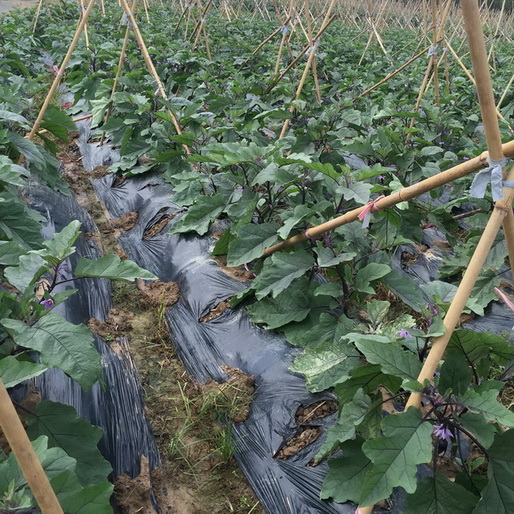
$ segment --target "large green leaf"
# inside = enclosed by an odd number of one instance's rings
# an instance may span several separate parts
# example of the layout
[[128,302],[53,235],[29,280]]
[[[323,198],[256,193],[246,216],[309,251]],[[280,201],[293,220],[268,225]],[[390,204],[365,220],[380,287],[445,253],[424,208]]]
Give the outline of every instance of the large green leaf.
[[497,389],[487,390],[480,393],[470,389],[460,395],[459,399],[468,409],[474,412],[482,414],[487,421],[494,421],[507,426],[514,426],[514,413],[497,401],[498,393]]
[[297,250],[292,252],[277,252],[264,261],[262,271],[253,282],[252,286],[256,291],[256,296],[259,301],[270,293],[275,297],[289,286],[293,280],[302,276],[314,265],[314,260],[311,254],[304,250]]
[[325,499],[333,498],[335,502],[343,503],[349,501],[359,503],[360,493],[366,474],[372,469],[372,463],[361,450],[363,439],[357,439],[344,442],[341,446],[343,457],[330,459],[328,463],[329,470],[324,480],[320,498]]
[[467,390],[472,379],[472,372],[463,354],[462,353],[450,352],[446,357],[441,369],[438,387],[441,393],[443,394],[450,388],[454,394],[462,394]]
[[72,245],[76,240],[80,234],[80,222],[77,220],[73,220],[58,233],[54,234],[52,238],[44,242],[43,245],[46,249],[45,256],[50,256],[58,261],[63,260],[70,255],[74,253],[75,249]]
[[260,257],[266,248],[272,245],[278,238],[277,233],[278,225],[274,223],[266,223],[262,224],[251,224],[245,225],[238,229],[236,236],[230,243],[228,247],[227,264],[230,266],[238,266],[252,261]]
[[117,255],[111,254],[95,260],[91,260],[86,258],[82,258],[78,260],[75,270],[76,277],[95,277],[131,281],[139,278],[149,280],[154,280],[158,278],[152,273],[140,267],[132,261],[128,260],[121,260]]
[[[338,319],[327,312],[315,313],[312,312],[305,320],[300,323],[293,323],[287,326],[282,329],[288,341],[292,344],[305,347],[318,345],[325,342],[339,342],[342,336],[348,332],[354,326],[353,322],[342,314]],[[313,293],[316,297],[319,288],[317,286]]]
[[357,290],[364,293],[373,294],[375,293],[374,289],[370,286],[370,283],[383,277],[391,272],[391,267],[385,264],[371,263],[362,268],[358,271],[355,278],[354,285]]
[[30,140],[14,132],[9,132],[8,135],[9,140],[14,144],[20,153],[24,155],[29,163],[33,163],[35,165],[39,168],[44,168],[46,165],[46,161],[43,149]]
[[45,112],[45,114],[41,124],[41,128],[46,130],[65,142],[68,142],[68,132],[78,129],[70,117],[56,106],[50,105]]
[[[76,473],[76,460],[67,455],[61,448],[53,447],[48,447],[48,439],[44,434],[32,442],[35,451],[64,511],[76,514],[108,514],[113,512],[109,500],[114,486],[107,481],[105,476],[101,483],[84,487],[79,482]],[[29,492],[28,485],[20,469],[13,453],[11,453],[7,459],[0,464],[0,499],[4,496],[11,483],[24,499],[28,496],[31,507],[37,507]],[[18,505],[14,505],[15,511]],[[26,491],[27,495],[22,495]]]
[[316,457],[316,461],[322,458],[327,454],[332,452],[338,445],[350,439],[354,439],[356,434],[356,428],[362,422],[372,403],[370,397],[364,393],[362,389],[356,391],[352,400],[344,405],[340,413],[338,421],[328,429],[327,436],[320,449]]
[[402,379],[394,376],[385,374],[381,371],[381,367],[378,365],[367,364],[356,368],[351,372],[351,377],[343,383],[336,386],[335,390],[339,397],[341,402],[348,402],[359,388],[363,388],[364,392],[368,394],[373,392],[379,387],[385,387],[390,393],[394,394],[399,390],[402,383]]
[[356,346],[364,355],[369,363],[380,365],[383,373],[394,375],[409,380],[416,380],[422,367],[421,363],[415,354],[410,351],[403,350],[395,344],[377,340],[377,336],[368,336],[357,334],[353,334],[351,339],[355,341]]
[[81,514],[113,514],[113,509],[110,504],[110,498],[114,488],[113,484],[106,481],[99,484],[82,487],[78,481],[76,475],[71,472],[63,473],[51,480],[51,484],[57,495],[62,508],[66,513]]
[[8,157],[4,155],[0,155],[0,181],[5,183],[17,186],[25,186],[25,177],[27,177],[31,174],[24,167],[14,164]]
[[458,329],[453,333],[448,346],[448,352],[458,352],[463,354],[468,362],[475,365],[490,354],[494,355],[507,360],[514,358],[514,347],[506,340],[498,335],[487,332],[482,332],[478,333],[470,330]]
[[390,273],[382,277],[380,281],[406,304],[417,312],[420,312],[425,305],[425,301],[422,293],[420,289],[413,280],[396,270],[392,270]]
[[74,325],[70,323],[57,313],[51,312],[31,326],[21,321],[10,319],[4,319],[0,322],[12,335],[16,344],[23,347],[32,349],[40,352],[41,363],[49,367],[57,367],[61,369],[68,375],[79,383],[84,390],[89,390],[95,382],[102,377],[102,369],[100,356],[93,344],[93,337],[90,331],[84,325]]
[[289,212],[290,216],[285,221],[282,227],[278,231],[279,236],[283,239],[287,239],[290,233],[294,226],[312,213],[312,209],[304,204],[296,206],[292,212]]
[[37,248],[44,238],[40,235],[41,225],[29,215],[26,204],[13,194],[8,192],[0,193],[0,235],[4,235],[4,238],[12,240],[21,247],[26,249]]
[[103,457],[98,449],[97,445],[102,436],[102,430],[78,417],[73,407],[59,403],[48,401],[43,401],[37,405],[35,413],[27,419],[27,431],[30,438],[34,439],[42,435],[47,436],[49,447],[60,447],[71,457],[77,460],[76,471],[82,485],[97,484],[106,480],[112,469],[110,465]]
[[407,508],[404,514],[470,514],[479,499],[463,487],[453,482],[440,473],[436,473],[431,477],[426,477],[421,480],[415,493],[407,495]]
[[0,112],[0,121],[3,122],[7,121],[10,122],[14,122],[20,124],[22,128],[26,129],[30,129],[30,126],[26,118],[16,113],[2,109]]
[[422,422],[422,413],[417,409],[411,406],[406,412],[389,416],[382,421],[383,437],[368,440],[362,445],[362,449],[365,454],[373,463],[373,468],[366,474],[361,493],[359,504],[363,506],[372,505],[390,496],[394,487],[402,486],[408,493],[414,493],[417,486],[417,465],[429,462],[432,457],[432,435],[433,429],[430,423]]
[[272,329],[280,327],[294,321],[301,321],[306,318],[312,308],[311,303],[312,298],[308,292],[308,285],[303,281],[298,281],[287,290],[278,295],[276,298],[265,298],[247,308],[254,323],[261,323],[266,324],[268,328]]
[[8,389],[22,382],[31,378],[38,376],[48,369],[43,365],[35,363],[29,360],[23,360],[16,356],[8,355],[0,360],[0,378]]
[[204,235],[209,229],[211,223],[222,213],[226,206],[225,198],[220,194],[212,196],[200,196],[195,203],[191,206],[186,214],[171,228],[170,233],[176,234],[190,232],[195,232],[200,235]]
[[19,263],[19,259],[25,252],[18,244],[13,241],[0,241],[0,265],[16,265]]
[[347,262],[351,260],[357,255],[356,252],[347,252],[337,253],[331,248],[326,248],[319,244],[314,250],[318,257],[317,259],[319,267],[330,267],[335,266],[343,262]]
[[[48,440],[46,436],[42,436],[31,443],[40,462],[46,474],[50,479],[66,471],[74,471],[76,461],[70,457],[60,448],[48,448]],[[26,480],[19,467],[16,459],[14,453],[10,453],[7,459],[0,463],[0,499],[4,495],[8,488],[12,479],[14,481],[16,489],[21,489],[28,486]]]
[[22,293],[37,280],[38,280],[45,271],[47,266],[45,260],[39,255],[35,253],[29,253],[20,257],[18,265],[6,268],[4,273],[9,283],[18,289]]
[[488,450],[488,457],[489,461],[488,472],[489,482],[484,489],[480,500],[472,514],[512,514],[514,511],[514,483],[512,478],[514,475],[514,430],[509,430],[501,434],[496,436],[493,444]]
[[359,357],[353,346],[346,343],[326,343],[312,348],[308,348],[300,356],[296,358],[290,369],[296,372],[301,373],[305,376],[308,389],[313,392],[322,391],[348,379],[352,371],[361,364]]
[[486,449],[490,447],[494,440],[495,434],[497,433],[497,429],[495,425],[486,421],[483,415],[469,412],[465,412],[459,416],[459,420],[465,429],[471,433],[480,443]]

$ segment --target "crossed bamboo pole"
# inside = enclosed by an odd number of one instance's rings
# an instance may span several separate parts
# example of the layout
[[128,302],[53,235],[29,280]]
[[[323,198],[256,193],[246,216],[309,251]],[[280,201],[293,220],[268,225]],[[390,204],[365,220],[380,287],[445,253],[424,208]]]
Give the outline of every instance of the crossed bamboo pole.
[[[503,200],[497,201],[492,214],[468,266],[443,322],[446,329],[445,333],[433,341],[430,351],[417,380],[422,383],[426,380],[432,380],[435,373],[453,333],[459,323],[462,312],[491,249],[500,228],[503,223],[511,268],[514,273],[514,218],[512,210],[512,205],[514,198],[514,189],[505,187],[503,191]],[[477,0],[461,0],[463,15],[471,53],[472,62],[477,84],[478,95],[485,133],[491,159],[497,161],[501,160],[504,156],[504,146],[502,147],[494,100],[484,39]],[[412,393],[407,402],[405,409],[412,407],[420,408],[422,397],[421,393]],[[373,506],[364,506],[360,508],[360,514],[371,514]],[[514,165],[508,175],[507,180],[514,180]]]
[[[309,41],[308,51],[309,51],[308,59],[303,72],[295,94],[294,100],[298,100],[305,84],[309,71],[313,66],[316,55],[317,45],[319,41],[319,36],[322,32],[320,29],[316,38],[312,38],[312,31],[310,23],[309,25],[309,33],[308,37]],[[336,0],[332,0],[328,8],[323,21],[321,29],[324,27],[328,27]],[[284,122],[279,138],[282,139],[286,135],[290,122],[290,118],[287,118]],[[319,90],[319,86],[317,80],[317,75],[315,75],[315,84],[319,100],[321,100]],[[294,113],[294,103],[289,109],[291,113]]]
[[0,378],[0,427],[3,432],[23,474],[43,514],[63,514],[63,511],[46,475],[15,409],[5,386]]
[[62,62],[46,97],[39,113],[30,132],[27,137],[31,141],[39,128],[48,107],[62,79],[65,70],[77,45],[88,19],[89,15],[92,10],[96,0],[90,0],[88,5],[81,18],[76,30],[74,37]]

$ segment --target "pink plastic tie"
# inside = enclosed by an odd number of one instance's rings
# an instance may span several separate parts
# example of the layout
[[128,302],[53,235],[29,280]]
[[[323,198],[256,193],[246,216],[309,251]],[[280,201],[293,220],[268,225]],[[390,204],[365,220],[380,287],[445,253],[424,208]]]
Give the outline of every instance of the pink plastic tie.
[[382,195],[376,199],[369,202],[364,208],[362,212],[358,215],[358,219],[363,220],[363,225],[362,223],[363,228],[368,228],[369,226],[372,212],[375,212],[379,210],[376,205],[381,199],[386,197]]

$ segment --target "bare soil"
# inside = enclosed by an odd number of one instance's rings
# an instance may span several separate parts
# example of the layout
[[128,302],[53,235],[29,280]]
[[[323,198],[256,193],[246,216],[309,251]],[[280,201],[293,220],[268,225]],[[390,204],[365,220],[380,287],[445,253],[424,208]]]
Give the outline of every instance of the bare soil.
[[0,14],[5,13],[11,10],[25,8],[37,7],[37,0],[0,0]]

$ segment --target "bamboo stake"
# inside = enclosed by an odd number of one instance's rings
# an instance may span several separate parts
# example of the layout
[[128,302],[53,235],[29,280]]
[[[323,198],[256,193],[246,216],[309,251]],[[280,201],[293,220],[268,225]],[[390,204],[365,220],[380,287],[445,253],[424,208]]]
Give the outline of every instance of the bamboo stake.
[[[309,49],[310,52],[300,81],[295,94],[294,100],[298,100],[300,96],[304,86],[308,73],[311,68],[316,55],[317,44],[319,43],[319,39],[314,39],[316,40],[312,40],[312,45]],[[284,122],[279,138],[282,139],[286,135],[290,122],[290,118],[287,118]],[[323,23],[327,23],[330,18],[336,0],[332,0],[326,13],[325,18]],[[291,113],[294,112],[294,104],[289,109]]]
[[[112,87],[110,96],[109,105],[105,114],[104,119],[104,125],[108,121],[111,115],[113,106],[113,102],[114,96],[117,90],[118,83],[122,72],[123,67],[123,63],[126,55],[126,49],[128,45],[128,41],[130,33],[130,20],[127,16],[127,24],[120,54],[117,68],[116,73]],[[103,145],[105,138],[105,132],[103,131],[100,139],[99,146]],[[131,7],[131,11],[134,12],[136,8],[137,4],[137,0],[133,0]]]
[[27,139],[32,140],[38,129],[41,123],[45,113],[55,92],[61,81],[65,69],[69,62],[85,26],[85,25],[96,0],[91,0],[78,25],[73,39],[64,58],[47,95],[39,113],[29,134]]
[[312,24],[312,19],[309,0],[305,0],[305,8],[307,15],[307,24],[308,40],[312,49],[313,49],[314,55],[311,66],[314,80],[315,88],[318,104],[321,105],[321,96],[316,63],[316,59],[315,44],[313,39]]
[[[158,90],[161,95],[164,99],[168,99],[164,87],[151,58],[148,52],[147,48],[136,21],[132,15],[132,14],[126,0],[120,0],[127,17],[131,19],[132,23],[131,27],[135,35],[147,67],[150,73],[156,82]],[[171,118],[177,134],[182,134],[182,130],[173,112],[168,107],[167,111]],[[182,145],[188,156],[191,152],[190,148],[184,144]]]
[[[256,49],[252,52],[252,56],[254,55],[265,45],[272,39],[280,32],[284,30],[287,26],[288,22],[289,24],[290,16],[282,25],[277,28],[274,32],[258,45]],[[242,68],[243,67],[249,62],[250,58],[248,58],[242,63],[240,67]]]
[[[433,55],[431,56],[432,62],[434,85],[435,103],[439,106],[439,87],[438,64],[438,58],[437,54],[434,49]],[[435,50],[439,37],[438,38],[437,20],[438,9],[437,6],[437,0],[431,0],[432,16],[433,27],[432,40],[432,44]],[[444,27],[441,27],[441,32],[444,32]]]
[[285,42],[286,42],[289,24],[285,24],[284,26],[284,30],[282,32],[282,36],[278,51],[274,69],[274,75],[277,75],[280,67],[280,63],[282,56],[284,46]]
[[417,54],[399,68],[394,71],[378,82],[357,96],[354,100],[354,102],[357,98],[361,98],[375,89],[402,71],[411,64],[419,58],[424,55],[425,55],[429,48],[430,47],[425,47],[422,51]]
[[[496,202],[493,212],[467,268],[460,285],[445,317],[444,323],[446,330],[444,335],[434,340],[430,352],[417,380],[422,382],[426,379],[431,380],[444,353],[447,345],[460,319],[461,314],[490,251],[497,233],[505,219],[510,218],[504,226],[505,236],[509,246],[509,257],[512,270],[514,263],[514,253],[510,252],[514,247],[514,230],[512,210],[512,203],[514,199],[514,190],[510,188],[503,188],[504,199]],[[474,72],[477,79],[477,88],[486,139],[488,144],[491,160],[501,160],[504,155],[497,119],[484,39],[479,13],[478,5],[476,0],[461,0],[464,18],[471,54]],[[406,407],[414,406],[419,407],[421,400],[421,395],[412,393]],[[514,180],[514,165],[509,172],[508,180]]]
[[[75,123],[76,122],[85,120],[93,117],[93,114],[87,114],[73,119],[72,121]],[[38,135],[48,133],[49,131],[45,129],[44,129],[37,132]],[[28,138],[28,134],[23,137]]]
[[[301,59],[309,49],[309,45],[306,45],[300,52],[299,54],[289,65],[281,74],[281,75],[272,82],[268,88],[267,93],[271,92],[272,89],[279,83],[292,67],[296,65]],[[316,35],[314,39],[318,40],[328,27],[334,20],[337,17],[334,15],[322,26]]]
[[502,94],[500,99],[497,104],[497,108],[498,110],[501,106],[511,86],[514,81],[514,74],[513,74],[508,83]]
[[35,33],[36,28],[42,5],[43,0],[39,0],[36,11],[35,16],[32,33]]
[[[89,39],[87,22],[84,26],[84,32],[85,38],[86,48],[89,49]],[[84,16],[85,10],[84,1],[82,0],[80,0],[80,4],[81,8],[82,16]]]
[[[434,68],[434,74],[438,64],[437,60],[437,56],[435,53],[435,48],[439,41],[443,39],[444,28],[451,4],[451,0],[447,0],[446,7],[441,17],[441,24],[437,32],[437,17],[432,16],[432,22],[434,26],[433,39],[436,43],[436,45],[432,43],[434,50],[434,54],[429,59],[427,67],[417,99],[414,109],[416,113],[419,109],[421,101],[425,92],[432,68]],[[410,123],[409,128],[413,128],[415,122],[415,118],[412,118]],[[437,95],[439,94],[437,88]],[[410,134],[406,137],[409,138]],[[432,0],[433,3],[436,0]]]
[[[484,168],[489,167],[488,160],[489,154],[486,150],[481,155],[453,167],[447,170],[415,184],[402,189],[376,202],[375,206],[371,209],[373,213],[393,206],[403,201],[408,201],[435,188],[446,184]],[[304,233],[296,235],[282,242],[267,248],[263,254],[266,257],[277,251],[290,247],[310,239],[314,239],[327,232],[358,219],[358,216],[367,206],[361,206],[342,215],[317,226],[308,229],[307,234]],[[514,157],[514,140],[502,145],[502,149],[504,156],[510,158]]]
[[145,11],[147,22],[150,23],[150,19],[148,10],[147,1],[148,0],[142,0],[142,3]]
[[[310,68],[315,57],[316,48],[311,47],[309,56],[306,64],[300,81],[295,94],[294,100],[298,100],[300,96],[302,91]],[[284,122],[279,138],[282,139],[286,135],[290,122],[290,118],[287,118]],[[290,110],[291,114],[295,109],[294,105],[292,105],[289,110]]]
[[174,35],[177,31],[183,19],[187,13],[189,9],[189,3],[186,3],[186,4],[176,25],[172,35]]
[[[428,356],[418,377],[418,381],[422,383],[427,379],[431,380],[443,356],[449,341],[460,320],[462,312],[491,249],[501,225],[508,213],[512,213],[512,203],[514,199],[514,189],[504,188],[504,199],[496,203],[493,212],[483,233],[445,317],[444,324],[446,331],[444,335],[439,337],[434,340]],[[412,393],[406,405],[406,409],[412,406],[419,408],[422,397],[417,393]],[[514,181],[514,165],[510,171],[508,179]]]
[[43,514],[63,514],[63,511],[35,452],[25,430],[13,405],[10,397],[1,378],[0,381],[0,427],[4,433],[8,443],[29,486]]
[[[461,60],[449,42],[446,42],[446,46],[450,51],[454,57],[457,62],[463,70],[474,86],[476,86],[476,81],[474,77]],[[497,117],[505,121],[506,121],[504,117],[499,110],[498,107],[495,107]]]

